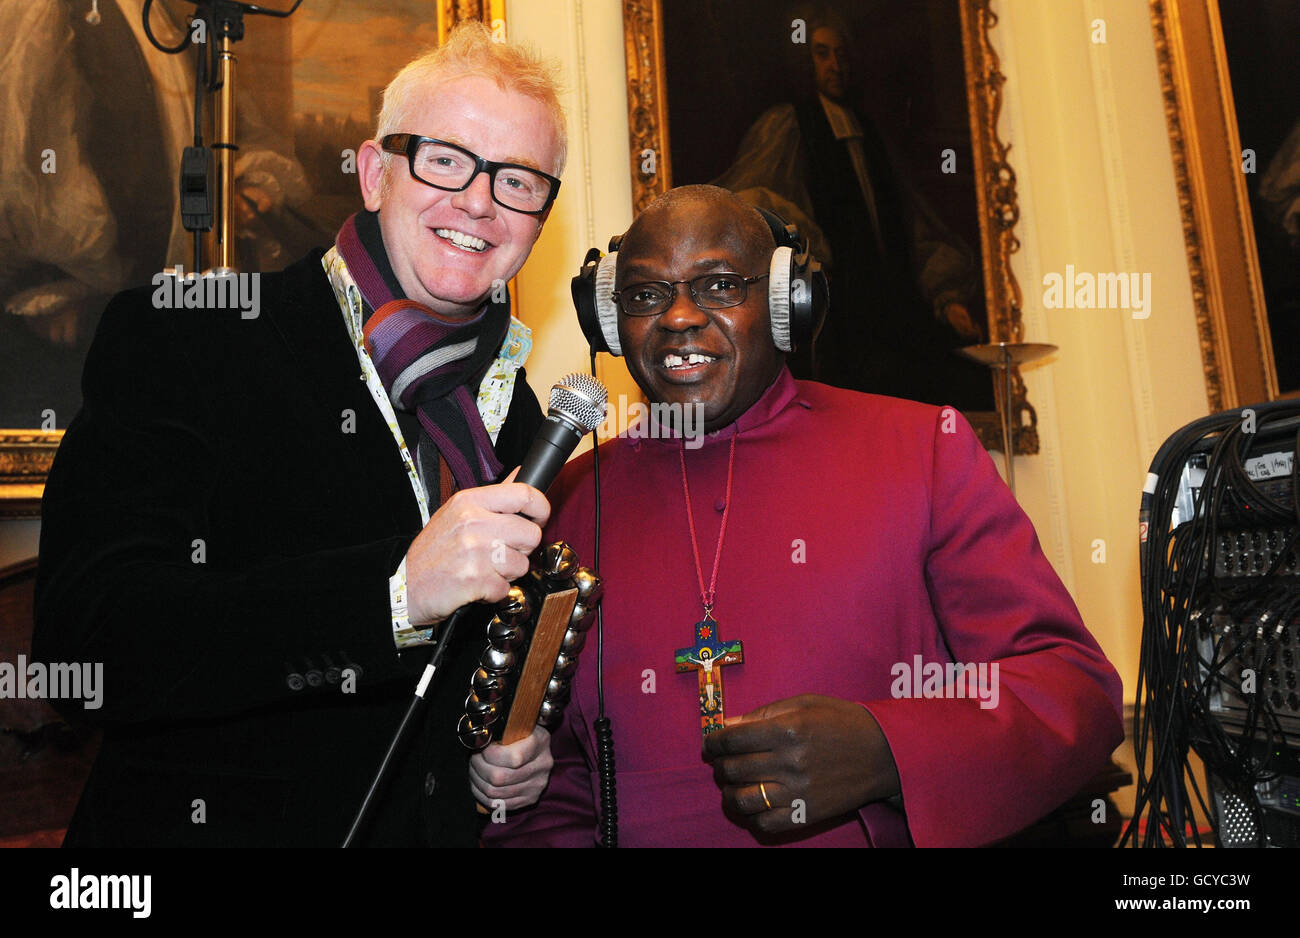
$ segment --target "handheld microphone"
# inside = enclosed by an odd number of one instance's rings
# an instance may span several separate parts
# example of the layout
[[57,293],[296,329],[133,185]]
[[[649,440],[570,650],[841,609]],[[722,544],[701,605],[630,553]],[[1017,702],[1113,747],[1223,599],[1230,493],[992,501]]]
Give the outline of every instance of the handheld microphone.
[[[585,434],[596,430],[604,420],[608,393],[600,382],[588,375],[572,372],[552,386],[547,417],[523,461],[516,480],[545,492]],[[443,626],[439,640],[415,690],[414,695],[342,844],[344,848],[351,846],[368,815],[372,801],[387,775],[392,761],[442,659],[451,637],[469,606],[464,606],[453,613]]]
[[608,393],[604,386],[591,376],[579,373],[564,375],[552,388],[547,416],[524,460],[515,481],[530,485],[544,493],[586,433],[594,431],[604,422]]

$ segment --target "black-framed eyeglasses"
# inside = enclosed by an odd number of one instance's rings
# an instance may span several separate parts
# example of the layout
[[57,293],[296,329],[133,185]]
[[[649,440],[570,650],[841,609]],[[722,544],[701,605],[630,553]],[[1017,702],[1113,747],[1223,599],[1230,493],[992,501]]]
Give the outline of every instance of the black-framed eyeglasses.
[[728,308],[740,305],[746,300],[748,285],[770,276],[766,274],[747,278],[735,273],[713,272],[685,281],[652,281],[626,285],[623,289],[613,293],[613,297],[625,314],[631,316],[652,316],[661,314],[673,304],[678,284],[686,284],[697,306],[707,310]]
[[518,164],[489,161],[458,145],[428,137],[401,133],[384,136],[380,143],[386,152],[406,154],[411,177],[429,186],[447,191],[464,191],[480,173],[489,173],[492,198],[497,204],[522,214],[541,215],[551,206],[558,192],[561,180],[537,169]]

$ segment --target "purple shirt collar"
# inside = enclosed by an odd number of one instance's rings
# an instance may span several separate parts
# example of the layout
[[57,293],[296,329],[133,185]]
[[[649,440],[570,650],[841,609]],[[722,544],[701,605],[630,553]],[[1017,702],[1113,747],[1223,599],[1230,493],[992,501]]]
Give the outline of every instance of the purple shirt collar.
[[[799,398],[797,384],[787,367],[783,366],[776,378],[753,405],[731,424],[705,435],[703,444],[710,445],[720,440],[729,440],[735,432],[745,433],[766,423],[777,417],[798,399],[806,407],[811,406]],[[657,433],[648,440],[636,438],[632,441],[634,445],[645,442],[677,445],[677,437],[669,431],[662,434]]]

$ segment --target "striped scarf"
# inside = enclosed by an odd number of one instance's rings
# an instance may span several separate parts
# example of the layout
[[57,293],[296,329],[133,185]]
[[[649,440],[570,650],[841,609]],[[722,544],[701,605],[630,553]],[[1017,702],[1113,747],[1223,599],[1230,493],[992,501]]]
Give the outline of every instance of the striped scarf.
[[[415,414],[421,428],[449,468],[459,489],[495,482],[503,470],[475,402],[476,387],[501,346],[510,324],[509,302],[489,303],[472,318],[458,319],[441,316],[425,306],[405,297],[387,258],[375,213],[363,211],[351,216],[340,229],[336,245],[368,309],[363,331],[367,349],[395,409]],[[421,439],[420,451],[427,449]]]

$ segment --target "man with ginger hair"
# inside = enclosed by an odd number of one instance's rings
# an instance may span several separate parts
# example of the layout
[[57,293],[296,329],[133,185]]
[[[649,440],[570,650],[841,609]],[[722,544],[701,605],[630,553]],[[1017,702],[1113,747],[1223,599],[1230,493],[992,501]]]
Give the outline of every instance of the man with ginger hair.
[[[493,42],[481,24],[469,24],[401,71],[386,90],[376,135],[357,152],[363,208],[344,223],[332,248],[262,278],[260,315],[246,320],[237,310],[157,311],[147,288],[119,294],[105,312],[84,372],[84,408],[69,428],[49,478],[44,501],[35,652],[43,660],[104,662],[103,749],[69,830],[67,844],[334,845],[342,842],[443,624],[462,605],[501,599],[539,542],[550,505],[536,489],[507,481],[543,419],[521,368],[531,346],[528,328],[511,317],[504,285],[523,265],[554,202],[565,158],[565,131],[550,65],[525,48]],[[479,837],[473,798],[517,808],[536,800],[550,768],[547,733],[475,756],[472,770],[454,730],[481,641],[481,624],[471,617],[451,647],[357,845],[473,845]]]

